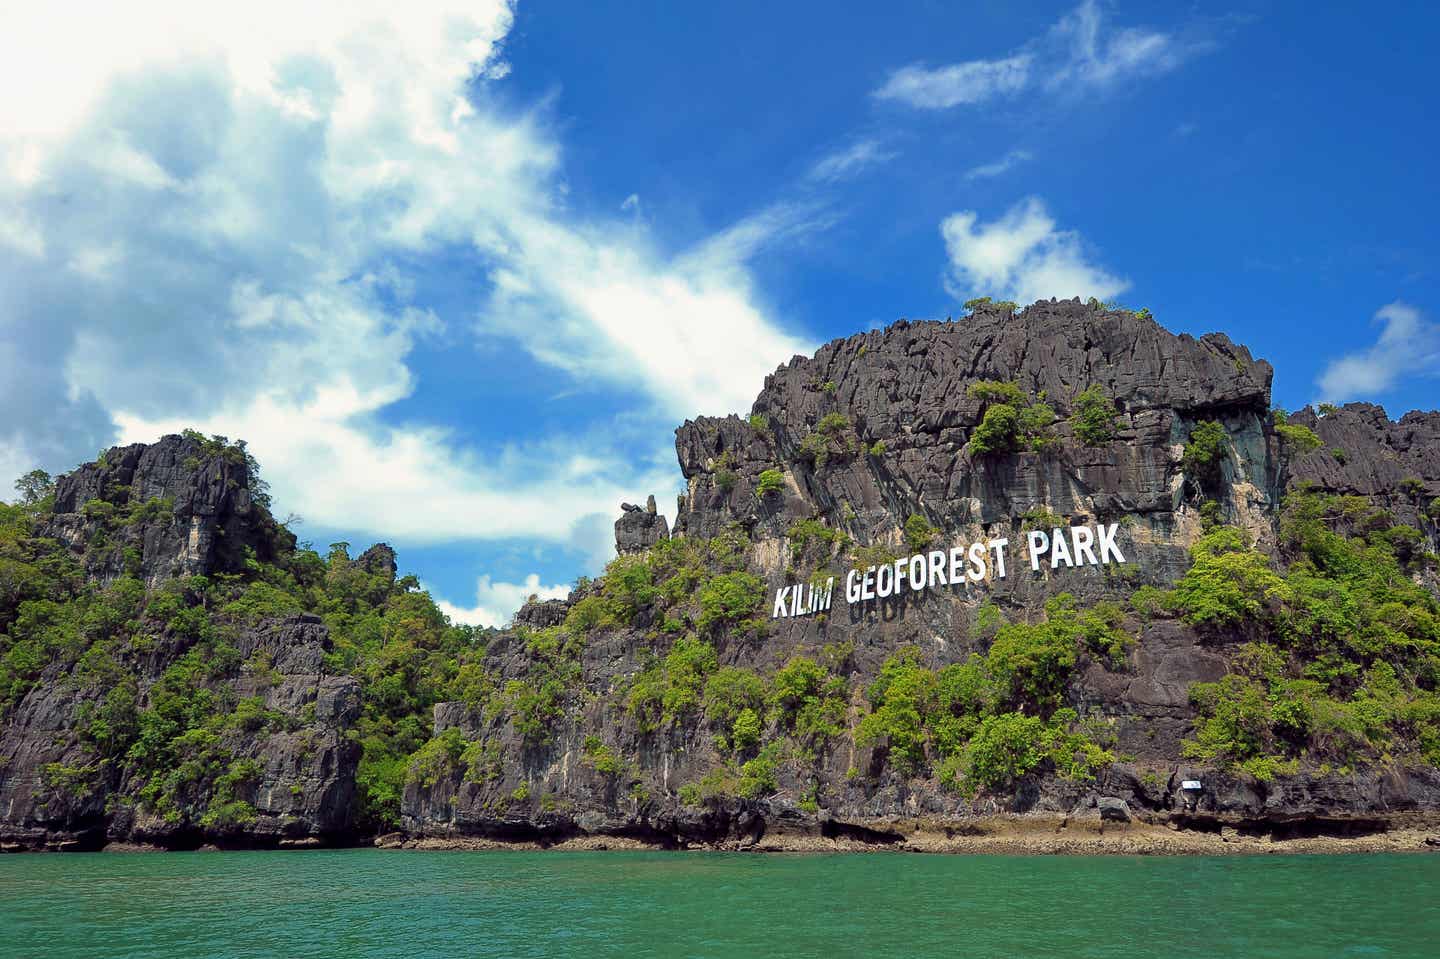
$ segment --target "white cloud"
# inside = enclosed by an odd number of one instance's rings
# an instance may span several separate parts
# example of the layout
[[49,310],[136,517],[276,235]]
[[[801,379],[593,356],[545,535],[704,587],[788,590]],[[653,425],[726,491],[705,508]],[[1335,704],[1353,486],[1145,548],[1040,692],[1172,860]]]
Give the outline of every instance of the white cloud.
[[919,109],[947,109],[958,105],[979,103],[1002,95],[1018,93],[1028,85],[1033,57],[1028,54],[1018,54],[1001,60],[977,60],[930,69],[914,63],[895,70],[874,94],[877,99],[898,101]]
[[1209,48],[1204,42],[1181,42],[1175,34],[1141,28],[1107,29],[1104,14],[1096,0],[1086,0],[1052,26],[1046,34],[1031,40],[1005,58],[967,61],[933,68],[913,63],[895,70],[873,94],[878,99],[902,102],[914,108],[936,110],[981,103],[1004,96],[1012,96],[1037,86],[1053,93],[1070,94],[1108,87],[1124,78],[1173,69],[1190,56]]
[[541,600],[564,598],[569,595],[571,587],[565,584],[542,585],[538,574],[530,573],[522,583],[492,582],[489,575],[480,576],[477,583],[476,604],[472,607],[461,607],[442,600],[437,600],[438,607],[455,622],[470,625],[493,627],[507,627],[517,610],[533,596]]
[[[588,221],[566,209],[561,148],[542,115],[499,105],[488,86],[509,72],[502,53],[513,10],[504,0],[300,4],[271,0],[237,7],[145,2],[120,6],[30,5],[0,31],[0,88],[10,92],[0,115],[0,243],[26,256],[0,256],[0,433],[14,429],[2,466],[23,455],[63,469],[115,438],[146,441],[184,426],[246,438],[264,465],[280,507],[329,526],[424,541],[525,537],[580,546],[594,560],[621,500],[674,493],[680,480],[663,435],[677,417],[745,409],[767,373],[809,344],[781,330],[757,298],[744,260],[758,250],[825,225],[815,211],[783,207],[763,211],[686,253],[661,250],[638,217]],[[420,383],[412,359],[417,344],[448,335],[444,319],[414,305],[426,272],[411,267],[433,256],[463,257],[487,274],[494,288],[473,291],[482,308],[473,329],[494,356],[516,344],[582,385],[625,388],[657,438],[638,445],[624,429],[589,426],[528,441],[474,443],[452,428],[394,413]],[[86,30],[69,29],[83,12]]]
[[1019,202],[993,223],[981,224],[975,211],[955,212],[940,224],[950,263],[945,285],[951,294],[962,299],[974,295],[991,295],[1025,304],[1044,298],[1096,297],[1103,300],[1124,291],[1130,284],[1088,261],[1078,233],[1059,230],[1040,199],[1032,197]]
[[1440,326],[1427,321],[1416,307],[1397,301],[1378,309],[1371,323],[1381,324],[1381,332],[1376,342],[1367,349],[1330,362],[1317,380],[1321,400],[1331,402],[1370,398],[1391,390],[1400,378],[1414,374],[1433,376],[1440,372]]
[[1050,39],[1068,50],[1068,59],[1062,68],[1048,77],[1047,86],[1056,90],[1107,86],[1126,76],[1148,72],[1160,72],[1177,67],[1187,54],[1176,42],[1172,34],[1138,28],[1118,29],[1104,36],[1104,16],[1096,0],[1086,0],[1052,28]]
[[638,237],[617,241],[613,232],[561,227],[542,221],[512,224],[508,242],[513,251],[480,318],[482,329],[512,337],[540,360],[576,375],[628,390],[643,386],[663,413],[673,418],[747,411],[765,376],[796,353],[809,353],[813,346],[776,328],[756,301],[743,261],[773,242],[825,226],[828,222],[809,207],[779,206],[741,221],[693,250],[665,260],[654,253]]
[[855,177],[866,170],[894,159],[899,154],[884,149],[879,140],[867,138],[858,140],[847,146],[821,157],[809,170],[810,179],[825,183],[837,182]]
[[1021,163],[1026,162],[1033,158],[1029,151],[1021,150],[1012,150],[999,160],[986,164],[976,166],[968,170],[964,175],[967,180],[998,177]]

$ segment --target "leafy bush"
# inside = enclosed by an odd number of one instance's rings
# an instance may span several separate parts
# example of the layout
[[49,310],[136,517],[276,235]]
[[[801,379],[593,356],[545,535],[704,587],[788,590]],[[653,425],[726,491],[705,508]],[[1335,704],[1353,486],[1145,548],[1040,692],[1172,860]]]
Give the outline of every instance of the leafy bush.
[[774,468],[767,468],[760,473],[756,490],[757,496],[763,498],[782,491],[785,486],[784,476],[781,470]]
[[1054,444],[1051,428],[1056,418],[1053,408],[1042,402],[1031,402],[1016,382],[978,381],[967,387],[967,395],[985,405],[983,418],[971,434],[968,447],[972,456],[994,455],[1024,449],[1042,451]]
[[1228,448],[1228,434],[1223,425],[1216,421],[1200,421],[1192,430],[1189,443],[1185,447],[1182,459],[1182,468],[1186,474],[1198,480],[1206,481],[1218,478],[1220,463]]
[[1003,404],[1018,408],[1027,404],[1028,398],[1017,382],[1011,381],[980,380],[968,385],[966,391],[968,397],[986,405],[993,404]]
[[904,533],[907,545],[913,550],[917,552],[927,549],[939,537],[939,530],[930,524],[926,518],[919,514],[911,514],[904,523]]
[[716,576],[702,586],[698,595],[700,610],[697,626],[704,631],[720,625],[740,625],[758,612],[763,600],[765,591],[764,583],[754,574],[744,571],[737,571]]
[[638,719],[643,730],[652,731],[662,723],[674,724],[699,706],[706,679],[717,668],[718,660],[714,647],[695,636],[684,636],[677,640],[665,657],[640,673],[633,681],[627,699],[627,707]]
[[823,545],[827,553],[838,543],[843,543],[847,538],[844,533],[828,526],[822,521],[810,519],[801,519],[791,524],[786,534],[791,547],[792,561],[798,563],[804,556],[812,543]]
[[1077,395],[1071,423],[1076,436],[1087,446],[1104,446],[1116,436],[1116,412],[1114,403],[1098,385],[1093,385]]
[[597,736],[591,735],[584,738],[582,745],[582,753],[587,764],[603,775],[614,777],[625,771],[625,763],[611,746],[606,744]]
[[759,754],[741,766],[741,775],[737,790],[738,795],[744,798],[757,799],[773,793],[778,789],[777,776],[778,770],[783,758],[782,746],[776,742],[763,747]]
[[1323,443],[1319,436],[1307,427],[1299,424],[1291,425],[1286,422],[1288,414],[1282,409],[1277,408],[1273,413],[1273,423],[1275,431],[1283,447],[1294,451],[1302,455],[1321,448]]
[[974,430],[968,442],[968,449],[973,456],[985,456],[1014,451],[1018,445],[1020,430],[1020,420],[1019,413],[1015,407],[1004,404],[995,404],[987,409],[980,424]]

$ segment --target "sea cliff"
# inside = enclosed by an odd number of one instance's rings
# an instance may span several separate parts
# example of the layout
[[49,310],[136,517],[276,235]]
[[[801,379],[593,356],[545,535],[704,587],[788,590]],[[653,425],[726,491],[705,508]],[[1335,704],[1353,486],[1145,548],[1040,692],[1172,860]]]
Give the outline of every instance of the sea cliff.
[[[987,836],[1021,836],[1024,849],[1117,848],[1117,829],[1160,851],[1204,851],[1225,840],[1419,848],[1440,818],[1440,622],[1435,551],[1440,543],[1440,413],[1409,413],[1397,422],[1366,403],[1289,414],[1271,407],[1272,367],[1222,335],[1173,335],[1145,314],[1053,299],[1020,310],[980,301],[957,322],[905,322],[832,342],[775,370],[746,414],[684,422],[674,440],[686,485],[671,527],[652,502],[620,510],[614,562],[563,600],[528,603],[505,630],[450,625],[383,543],[352,557],[346,543],[318,555],[277,522],[244,444],[191,434],[115,449],[4,509],[0,551],[0,845],[13,848],[381,843],[981,849]],[[843,589],[849,575],[1004,539],[1011,553],[1007,574],[929,577],[924,586],[854,603]],[[1079,529],[1110,531],[1112,562],[1031,561],[1038,540],[1080,543]],[[830,603],[776,603],[835,579]]]

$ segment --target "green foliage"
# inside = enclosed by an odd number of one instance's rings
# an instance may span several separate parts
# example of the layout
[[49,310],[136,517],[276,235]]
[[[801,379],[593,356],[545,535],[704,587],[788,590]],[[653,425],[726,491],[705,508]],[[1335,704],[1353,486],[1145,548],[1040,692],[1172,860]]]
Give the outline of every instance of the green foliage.
[[1116,435],[1116,412],[1114,403],[1098,385],[1093,385],[1077,395],[1070,423],[1078,439],[1087,446],[1098,447],[1109,443]]
[[592,735],[585,738],[582,745],[582,751],[585,763],[603,775],[614,777],[618,776],[625,771],[625,763],[612,747],[606,744],[598,737]]
[[703,631],[719,626],[743,624],[758,612],[765,594],[765,585],[757,576],[746,571],[737,571],[716,576],[702,586],[698,594],[700,609],[697,625]]
[[684,636],[677,640],[663,660],[654,663],[633,679],[627,698],[627,707],[637,718],[643,731],[652,731],[662,724],[675,724],[700,706],[706,679],[718,667],[718,658],[713,646],[695,636]]
[[963,305],[968,313],[983,312],[1001,312],[1009,314],[1015,313],[1019,308],[1018,304],[1012,301],[994,301],[990,296],[983,296],[965,301]]
[[20,493],[20,505],[26,507],[36,507],[53,495],[55,486],[53,478],[46,471],[37,468],[28,472],[15,481],[14,486],[15,490]]
[[722,728],[732,727],[744,711],[757,712],[763,708],[766,696],[766,685],[764,679],[752,670],[736,667],[723,667],[707,680],[704,691],[704,711],[706,719],[713,724]]
[[1056,416],[1051,406],[1037,400],[1032,402],[1016,382],[978,381],[967,386],[967,395],[981,402],[985,409],[982,419],[971,434],[968,445],[971,456],[985,456],[1025,450],[1042,451],[1051,447],[1055,441],[1052,431]]
[[1044,530],[1048,531],[1058,528],[1068,528],[1069,524],[1068,519],[1052,512],[1042,506],[1036,506],[1024,512],[1020,517],[1022,533],[1034,530]]
[[829,394],[834,394],[837,389],[837,384],[833,381],[827,381],[820,386],[822,392]]
[[868,448],[868,454],[872,457],[878,458],[882,457],[887,453],[888,447],[884,440],[877,440]]
[[742,765],[740,780],[737,787],[737,794],[744,798],[757,799],[774,793],[778,789],[777,774],[783,759],[783,752],[781,744],[773,743],[763,748],[758,755]]
[[1283,447],[1302,455],[1317,450],[1323,446],[1323,440],[1309,428],[1300,424],[1292,425],[1287,423],[1288,414],[1282,409],[1277,408],[1272,412],[1274,429]]
[[1423,538],[1413,528],[1390,526],[1388,516],[1359,498],[1300,491],[1288,496],[1281,517],[1281,545],[1292,561],[1283,573],[1273,568],[1266,557],[1248,548],[1238,531],[1217,528],[1198,544],[1195,567],[1179,582],[1170,600],[1185,617],[1267,637],[1244,646],[1233,659],[1231,673],[1218,682],[1192,686],[1191,697],[1200,714],[1193,738],[1183,747],[1189,757],[1238,769],[1262,780],[1295,770],[1301,761],[1336,763],[1344,768],[1405,758],[1430,764],[1440,757],[1440,700],[1434,691],[1440,668],[1440,601],[1409,577],[1404,567]]
[[801,519],[791,524],[786,534],[791,547],[792,562],[798,563],[803,559],[812,544],[824,546],[826,556],[838,544],[843,545],[848,539],[842,531],[831,528],[822,521],[811,519]]
[[1267,558],[1250,548],[1241,531],[1232,527],[1218,527],[1203,535],[1191,549],[1192,566],[1176,584],[1172,592],[1172,604],[1187,622],[1198,626],[1221,627],[1259,616],[1266,607],[1280,598],[1284,591],[1284,581],[1270,566]]
[[817,423],[814,431],[802,439],[798,451],[800,457],[814,462],[817,468],[824,465],[830,458],[847,457],[859,452],[858,442],[852,433],[850,420],[842,413],[833,411],[822,416]]
[[1093,655],[1115,666],[1133,642],[1122,627],[1123,613],[1117,605],[1104,603],[1082,611],[1067,593],[1048,602],[1044,621],[998,625],[989,652],[935,671],[923,666],[916,648],[903,649],[886,661],[865,693],[873,708],[861,721],[856,738],[858,745],[883,745],[888,763],[903,775],[917,775],[938,760],[942,782],[965,791],[1008,784],[1045,762],[1062,774],[1086,779],[1113,758],[1078,728],[1075,711],[1062,708],[1065,693],[1080,655]]
[[757,496],[762,499],[776,493],[783,491],[785,483],[782,471],[775,468],[769,468],[762,471],[759,475],[756,491]]
[[431,788],[455,775],[462,769],[462,759],[468,744],[457,727],[449,727],[428,741],[412,754],[408,763],[406,780],[408,784]]
[[979,380],[968,385],[966,391],[968,397],[984,405],[1003,404],[1018,408],[1028,404],[1028,397],[1018,383],[1010,381]]
[[1340,407],[1332,403],[1325,402],[1319,404],[1318,409],[1320,417],[1327,417],[1339,412]]
[[754,413],[749,416],[747,421],[749,426],[757,433],[770,433],[769,417],[762,413]]
[[973,456],[983,456],[1011,452],[1017,449],[1020,429],[1019,413],[1015,407],[1004,404],[995,404],[987,409],[980,424],[975,428],[968,442],[968,449]]
[[1216,420],[1200,421],[1191,431],[1190,441],[1185,447],[1182,459],[1182,468],[1187,475],[1198,480],[1206,481],[1218,478],[1220,464],[1228,449],[1229,440],[1225,427]]
[[767,702],[771,720],[779,732],[791,736],[805,755],[815,755],[830,741],[844,732],[849,687],[844,678],[835,675],[811,658],[804,656],[794,656],[776,672],[771,682]]
[[928,522],[926,518],[919,514],[911,514],[904,523],[904,534],[907,545],[916,552],[926,549],[938,538],[940,531]]

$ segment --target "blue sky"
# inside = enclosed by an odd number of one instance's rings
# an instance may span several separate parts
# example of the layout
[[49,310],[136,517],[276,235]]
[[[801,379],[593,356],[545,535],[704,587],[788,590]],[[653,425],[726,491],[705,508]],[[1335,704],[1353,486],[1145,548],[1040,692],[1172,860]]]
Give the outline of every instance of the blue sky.
[[1224,331],[1276,365],[1276,402],[1294,409],[1316,399],[1381,401],[1393,415],[1434,406],[1440,355],[1434,66],[1428,55],[1440,16],[1426,5],[1058,3],[733,4],[425,2],[404,5],[263,3],[224,12],[145,2],[74,24],[73,11],[47,7],[12,16],[0,46],[0,474],[66,469],[113,442],[146,440],[186,425],[248,439],[304,539],[388,542],[458,618],[503,622],[527,592],[555,593],[605,561],[618,504],[653,492],[668,511],[680,486],[671,430],[687,416],[744,411],[769,369],[832,338],[904,318],[956,316],[965,297],[1099,296],[1142,307],[1175,331]]

